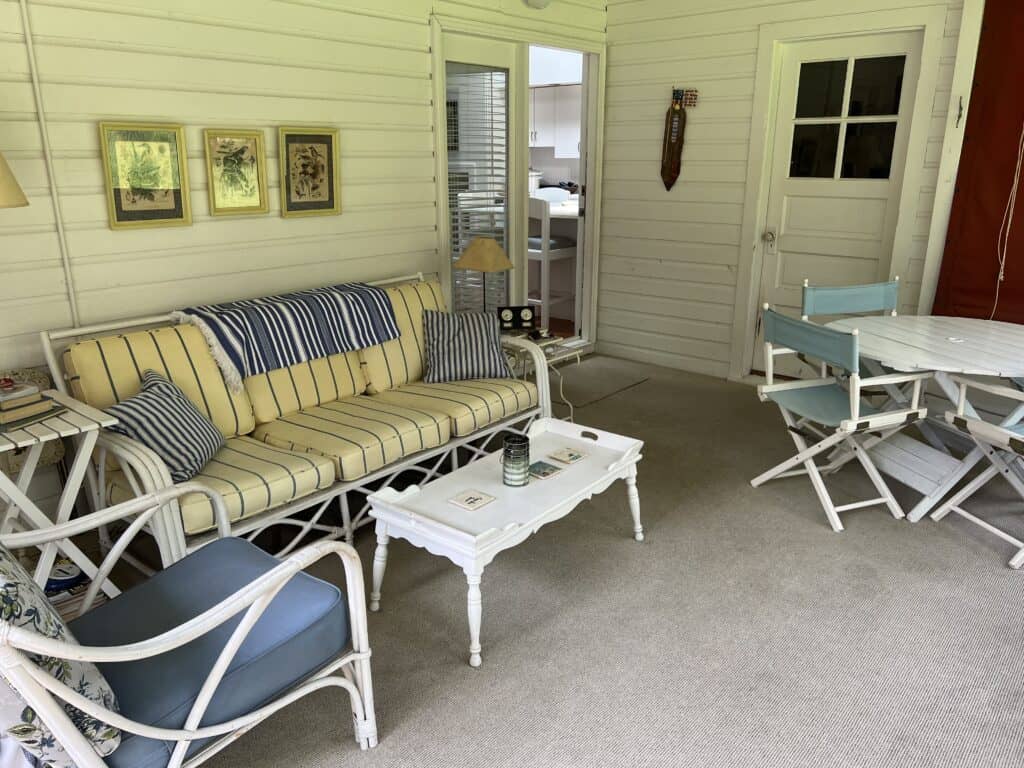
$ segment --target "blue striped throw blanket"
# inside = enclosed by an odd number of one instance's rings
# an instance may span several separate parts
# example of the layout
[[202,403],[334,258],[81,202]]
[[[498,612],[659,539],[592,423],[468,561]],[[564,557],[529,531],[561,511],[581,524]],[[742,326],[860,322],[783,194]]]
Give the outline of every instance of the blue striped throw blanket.
[[398,337],[399,331],[391,302],[383,289],[360,283],[349,283],[259,298],[191,307],[172,313],[176,321],[196,325],[204,335],[230,387],[235,391],[241,391],[243,378],[334,354],[373,346]]

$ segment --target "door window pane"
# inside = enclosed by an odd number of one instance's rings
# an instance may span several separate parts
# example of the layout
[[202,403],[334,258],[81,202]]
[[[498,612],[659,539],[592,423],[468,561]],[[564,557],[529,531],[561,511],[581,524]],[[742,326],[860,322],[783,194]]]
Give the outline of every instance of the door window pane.
[[841,116],[848,61],[844,60],[820,62],[806,62],[801,64],[797,97],[796,118],[830,117]]
[[860,59],[855,61],[848,115],[853,116],[882,115],[894,115],[898,113],[902,88],[905,56]]
[[839,124],[801,124],[794,126],[794,130],[791,154],[790,177],[819,177],[830,178],[834,175],[839,133]]
[[896,122],[847,124],[842,164],[842,178],[861,178],[884,179],[889,178],[892,160],[896,127]]

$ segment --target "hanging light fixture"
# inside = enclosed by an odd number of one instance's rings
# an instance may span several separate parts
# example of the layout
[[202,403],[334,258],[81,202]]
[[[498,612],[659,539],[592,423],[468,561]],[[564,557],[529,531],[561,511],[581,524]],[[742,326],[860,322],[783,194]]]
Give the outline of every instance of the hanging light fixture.
[[10,208],[27,206],[29,203],[23,191],[14,176],[9,166],[0,152],[0,208]]

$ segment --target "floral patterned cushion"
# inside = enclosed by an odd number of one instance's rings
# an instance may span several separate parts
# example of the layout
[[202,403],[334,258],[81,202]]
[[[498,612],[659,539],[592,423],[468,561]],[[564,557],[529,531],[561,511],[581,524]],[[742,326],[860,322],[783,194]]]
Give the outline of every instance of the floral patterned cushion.
[[[46,637],[74,643],[73,637],[42,591],[11,553],[0,545],[0,618],[18,627],[29,628]],[[75,764],[45,724],[5,680],[5,685],[0,686],[0,730],[12,736],[43,765],[58,768],[75,768]],[[105,708],[118,711],[115,694],[94,663],[70,661],[50,657],[32,656],[33,661],[64,684]],[[97,720],[65,703],[66,713],[101,756],[107,756],[120,745],[121,731]]]

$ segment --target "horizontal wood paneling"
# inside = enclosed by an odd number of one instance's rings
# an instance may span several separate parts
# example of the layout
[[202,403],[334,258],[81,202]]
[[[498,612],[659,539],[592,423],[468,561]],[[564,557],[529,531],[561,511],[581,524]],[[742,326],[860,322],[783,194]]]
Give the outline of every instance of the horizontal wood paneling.
[[[563,33],[596,42],[604,41],[606,12],[603,0],[562,0],[539,12],[515,0],[236,0],[176,0],[172,7],[145,0],[29,0],[34,44],[75,295],[83,324],[156,312],[190,304],[258,295],[339,281],[369,279],[438,268],[429,15],[550,32],[555,24]],[[6,321],[0,325],[0,366],[40,363],[37,331],[72,324],[23,30],[16,1],[0,0],[0,146],[30,199],[30,208],[0,211],[0,297]],[[162,121],[185,125],[193,220],[192,227],[113,232],[108,228],[97,125],[100,120]],[[276,125],[333,125],[341,128],[341,216],[286,219],[280,218]],[[268,216],[217,218],[209,216],[202,128],[234,126],[266,130],[270,211]]]
[[[609,354],[725,376],[731,354],[730,331],[739,261],[752,256],[741,248],[740,227],[743,219],[759,28],[763,24],[935,4],[934,0],[698,0],[610,0],[608,11],[608,55],[598,347]],[[894,255],[903,261],[901,312],[912,312],[917,305],[955,57],[962,1],[949,0],[945,31],[929,129],[911,253]],[[668,193],[658,179],[665,109],[673,86],[700,89],[700,105],[689,111],[681,177]]]

